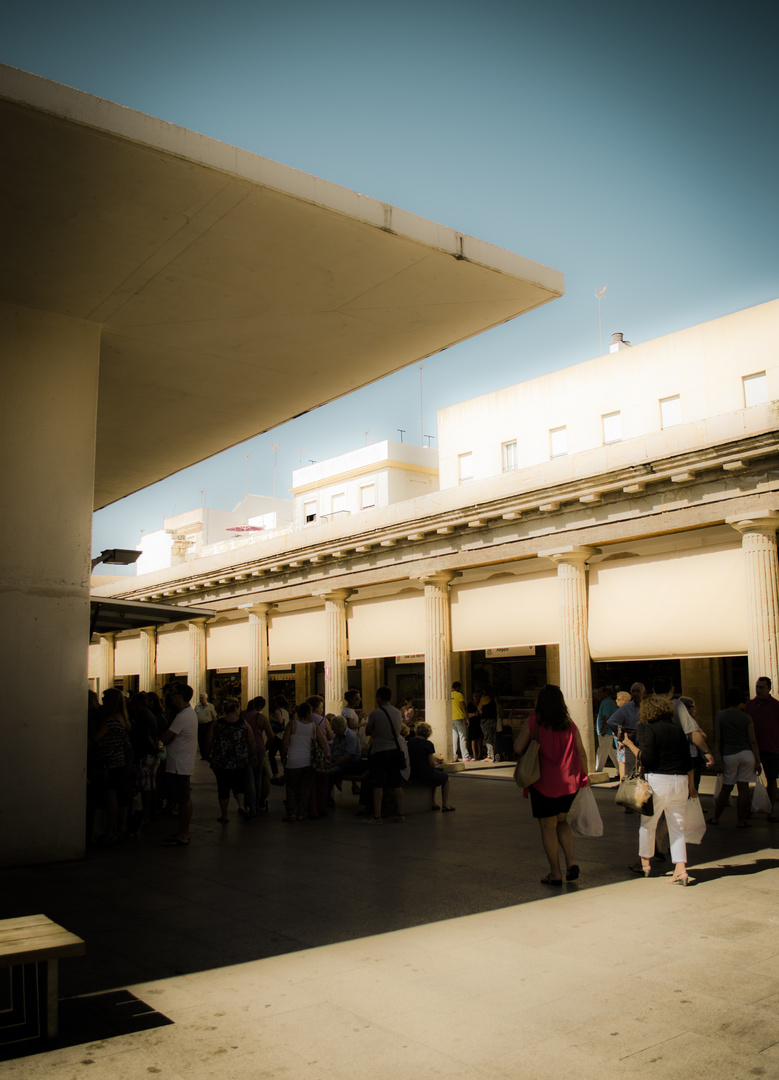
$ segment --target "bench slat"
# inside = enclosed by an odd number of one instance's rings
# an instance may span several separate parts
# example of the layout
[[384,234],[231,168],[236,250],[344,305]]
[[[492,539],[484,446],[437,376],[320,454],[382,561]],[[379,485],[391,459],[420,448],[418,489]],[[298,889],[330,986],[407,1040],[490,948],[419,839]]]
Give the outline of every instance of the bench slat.
[[14,919],[0,920],[0,967],[6,967],[14,964],[56,959],[84,954],[85,946],[83,940],[72,934],[43,915],[37,915]]

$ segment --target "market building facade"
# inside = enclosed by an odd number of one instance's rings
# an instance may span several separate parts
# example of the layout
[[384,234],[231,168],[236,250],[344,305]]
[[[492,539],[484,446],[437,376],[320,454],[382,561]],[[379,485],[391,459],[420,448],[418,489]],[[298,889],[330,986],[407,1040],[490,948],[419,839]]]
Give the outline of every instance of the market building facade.
[[[368,703],[379,684],[390,681],[398,695],[420,698],[439,748],[451,753],[450,685],[458,677],[468,689],[492,680],[517,716],[532,706],[535,688],[547,681],[559,682],[592,747],[592,679],[626,684],[661,665],[674,674],[678,690],[696,697],[704,720],[714,715],[725,684],[769,675],[779,686],[777,532],[779,525],[779,448],[776,401],[779,396],[779,300],[629,348],[620,339],[610,354],[442,411],[439,415],[439,491],[307,525],[261,543],[93,590],[97,594],[182,605],[182,622],[144,645],[143,631],[92,642],[89,674],[102,685],[121,677],[147,688],[170,674],[185,674],[196,691],[223,674],[248,697],[283,686],[298,699],[318,688],[329,710],[339,711],[348,685],[358,685]],[[212,619],[186,619],[190,603],[214,610]]]

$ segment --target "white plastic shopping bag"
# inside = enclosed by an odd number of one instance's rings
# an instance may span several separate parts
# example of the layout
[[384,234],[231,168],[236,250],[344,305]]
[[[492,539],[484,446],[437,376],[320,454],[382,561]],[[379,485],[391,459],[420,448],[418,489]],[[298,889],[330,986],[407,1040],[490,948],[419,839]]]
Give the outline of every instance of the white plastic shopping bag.
[[694,844],[700,844],[706,831],[706,825],[701,804],[699,798],[690,799],[686,802],[684,829],[684,836],[687,843]]
[[772,805],[762,773],[757,778],[754,788],[751,807],[753,813],[764,813],[771,814],[772,810]]
[[579,791],[572,805],[569,822],[572,830],[580,835],[588,837],[599,837],[603,835],[603,823],[593,794],[588,786],[583,786]]

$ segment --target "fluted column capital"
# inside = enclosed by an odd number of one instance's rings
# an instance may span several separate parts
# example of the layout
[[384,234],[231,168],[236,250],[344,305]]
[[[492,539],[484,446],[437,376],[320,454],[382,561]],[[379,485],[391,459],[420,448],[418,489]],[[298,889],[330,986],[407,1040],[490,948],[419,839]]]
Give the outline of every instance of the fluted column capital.
[[416,580],[420,581],[425,586],[434,586],[444,590],[458,575],[458,571],[441,570],[443,571],[435,571],[429,574],[419,576]]
[[750,514],[737,515],[726,518],[726,523],[730,525],[743,536],[750,534],[757,534],[769,537],[775,537],[779,526],[779,512],[775,510],[760,510]]
[[278,604],[270,602],[261,602],[245,605],[240,605],[240,610],[246,610],[249,614],[250,618],[252,617],[261,618],[268,615],[271,611],[277,608]]
[[342,604],[353,595],[354,590],[346,588],[341,588],[319,593],[317,595],[327,602],[338,604]]
[[583,565],[593,556],[600,553],[600,549],[596,547],[578,546],[562,546],[564,547],[549,549],[538,553],[538,556],[547,558],[559,565]]

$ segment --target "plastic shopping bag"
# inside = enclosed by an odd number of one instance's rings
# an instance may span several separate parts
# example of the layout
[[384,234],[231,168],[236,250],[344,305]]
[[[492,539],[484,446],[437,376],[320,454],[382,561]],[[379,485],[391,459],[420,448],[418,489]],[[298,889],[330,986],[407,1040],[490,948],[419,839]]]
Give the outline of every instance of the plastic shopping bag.
[[754,788],[751,807],[753,813],[764,813],[771,814],[772,810],[772,805],[763,776],[758,775]]
[[599,837],[603,835],[603,823],[593,794],[588,786],[583,786],[579,791],[572,805],[569,822],[572,830],[580,835],[588,837]]
[[684,829],[684,837],[687,843],[694,844],[700,844],[706,831],[706,825],[701,805],[699,798],[690,799],[686,802]]

